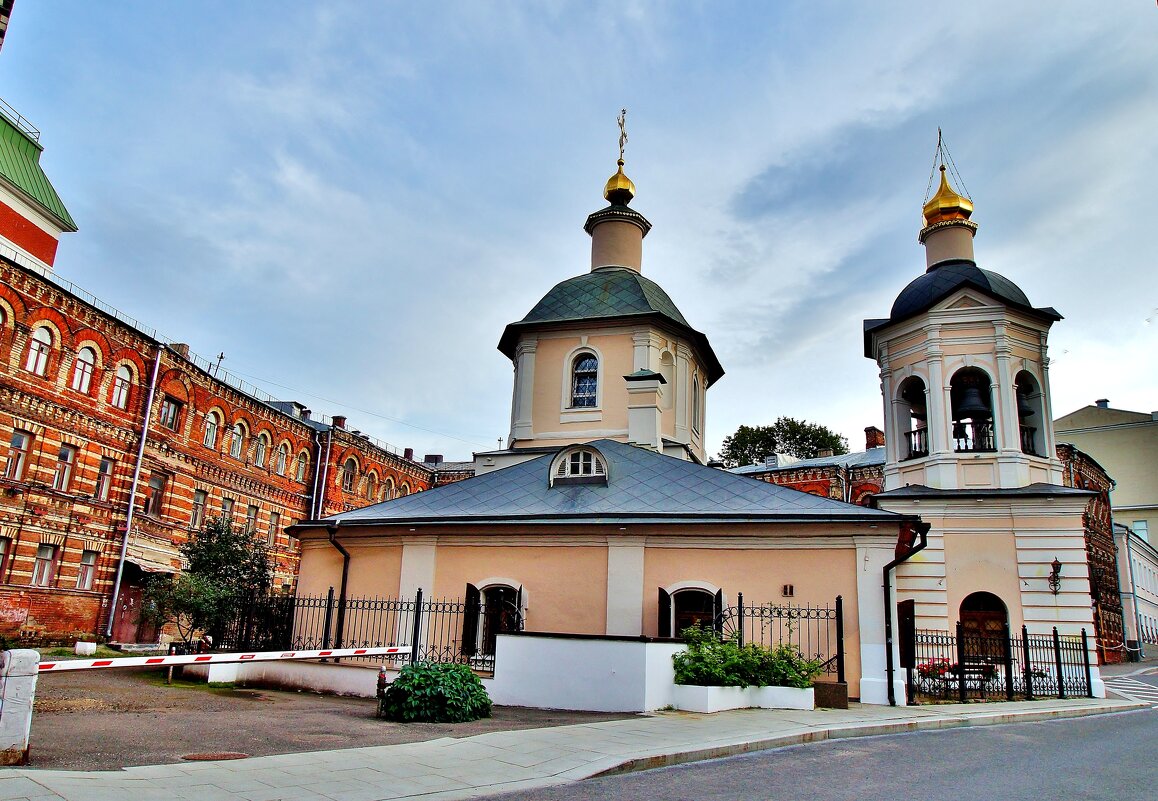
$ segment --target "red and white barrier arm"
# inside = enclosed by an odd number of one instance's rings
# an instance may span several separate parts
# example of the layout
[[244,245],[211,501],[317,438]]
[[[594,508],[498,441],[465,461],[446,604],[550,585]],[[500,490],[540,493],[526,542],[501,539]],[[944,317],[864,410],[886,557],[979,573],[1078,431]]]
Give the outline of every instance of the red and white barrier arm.
[[208,664],[295,659],[312,659],[328,657],[381,656],[410,654],[410,646],[352,648],[313,650],[223,653],[184,655],[65,660],[38,663],[40,673],[83,669]]

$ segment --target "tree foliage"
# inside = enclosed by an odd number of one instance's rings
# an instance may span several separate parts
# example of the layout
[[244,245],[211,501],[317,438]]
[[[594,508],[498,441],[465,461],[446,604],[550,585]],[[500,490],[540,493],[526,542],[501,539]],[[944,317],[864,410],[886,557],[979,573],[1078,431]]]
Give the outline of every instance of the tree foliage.
[[146,586],[143,600],[146,615],[158,624],[174,623],[182,639],[190,646],[197,631],[209,632],[218,643],[228,623],[243,607],[269,592],[272,582],[273,566],[267,547],[245,530],[235,528],[224,518],[209,518],[202,530],[193,534],[180,550],[187,567],[181,574],[174,576],[157,576]]
[[848,453],[848,444],[845,438],[823,425],[781,416],[772,425],[762,426],[741,425],[734,434],[725,437],[718,458],[729,468],[762,462],[773,453],[786,453],[801,459],[815,458],[821,449],[831,449],[835,455]]

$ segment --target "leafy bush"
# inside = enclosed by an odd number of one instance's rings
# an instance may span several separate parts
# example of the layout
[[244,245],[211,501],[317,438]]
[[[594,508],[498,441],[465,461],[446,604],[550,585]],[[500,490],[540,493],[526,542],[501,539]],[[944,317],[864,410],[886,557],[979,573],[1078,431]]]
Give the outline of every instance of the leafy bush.
[[682,634],[689,646],[686,651],[673,655],[676,683],[700,686],[780,686],[802,688],[811,687],[815,678],[822,672],[820,660],[806,659],[795,645],[782,644],[770,649],[754,644],[740,646],[736,638],[720,639],[713,632],[697,626],[685,630]]
[[382,716],[394,721],[409,722],[464,722],[491,716],[491,701],[479,677],[466,665],[458,664],[422,662],[405,666],[397,677],[386,690],[385,697],[380,707]]

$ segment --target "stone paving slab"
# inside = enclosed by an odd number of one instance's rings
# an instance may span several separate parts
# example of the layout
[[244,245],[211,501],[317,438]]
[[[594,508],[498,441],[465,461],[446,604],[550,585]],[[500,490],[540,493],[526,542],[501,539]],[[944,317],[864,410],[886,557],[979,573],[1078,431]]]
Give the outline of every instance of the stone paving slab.
[[1078,700],[906,707],[882,707],[854,704],[847,710],[739,710],[709,715],[668,711],[640,718],[540,729],[490,733],[462,739],[444,738],[419,743],[290,754],[239,760],[134,767],[119,771],[92,772],[24,769],[0,769],[0,801],[168,801],[175,798],[202,801],[382,801],[420,797],[425,801],[455,801],[509,791],[547,787],[594,776],[626,772],[829,739],[1071,717],[1145,709],[1149,705],[1109,700]]

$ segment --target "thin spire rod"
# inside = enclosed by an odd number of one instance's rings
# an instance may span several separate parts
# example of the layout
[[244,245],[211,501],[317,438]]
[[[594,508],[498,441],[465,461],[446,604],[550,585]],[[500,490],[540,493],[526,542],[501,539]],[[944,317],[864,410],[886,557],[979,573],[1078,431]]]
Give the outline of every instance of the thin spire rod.
[[928,202],[933,192],[933,184],[939,167],[945,166],[955,185],[963,196],[971,201],[972,199],[956,166],[943,136],[942,129],[938,126],[938,139],[924,202]]

